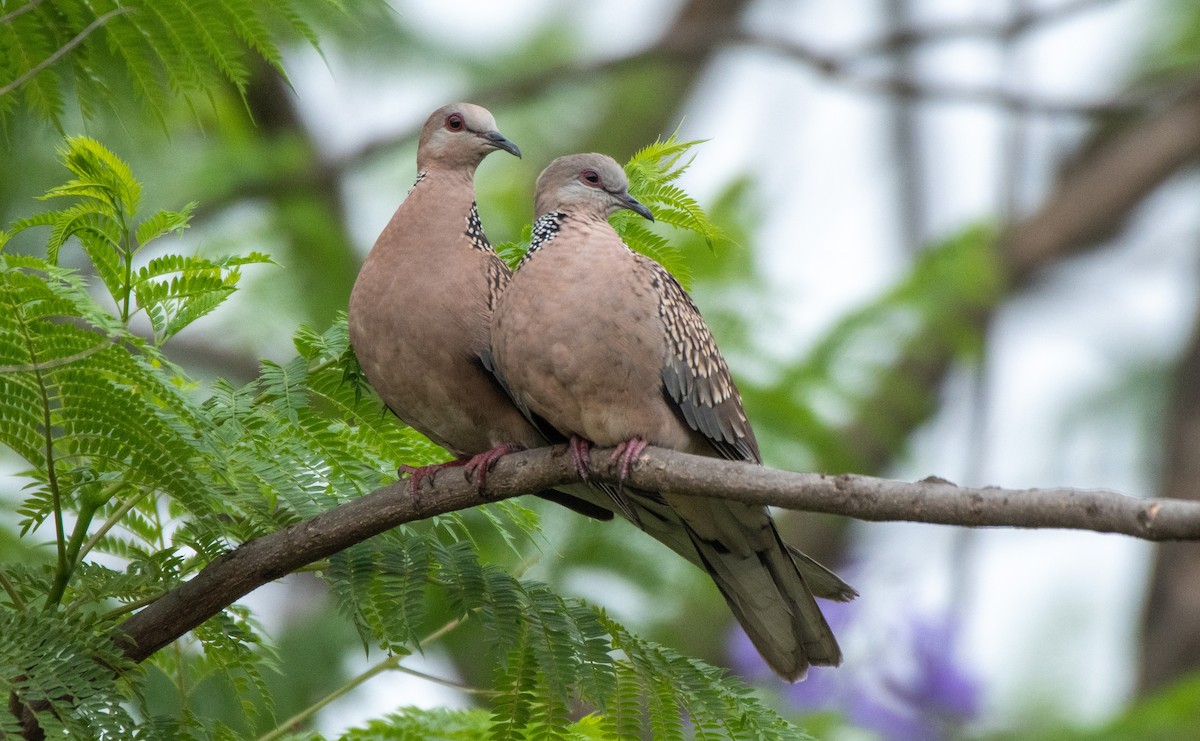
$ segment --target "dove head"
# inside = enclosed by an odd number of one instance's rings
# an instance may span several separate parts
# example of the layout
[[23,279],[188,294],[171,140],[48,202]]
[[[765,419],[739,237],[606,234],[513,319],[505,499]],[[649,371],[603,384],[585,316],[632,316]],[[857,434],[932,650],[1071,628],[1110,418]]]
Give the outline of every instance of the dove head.
[[539,176],[536,189],[535,217],[554,211],[572,212],[603,219],[622,209],[630,209],[653,222],[651,210],[628,194],[628,180],[624,171],[616,161],[605,155],[592,153],[566,156],[554,160]]
[[420,136],[417,157],[419,170],[424,171],[431,169],[465,169],[473,171],[486,156],[497,149],[502,149],[516,156],[521,157],[518,147],[499,132],[492,114],[482,107],[467,103],[456,103],[441,107],[432,113],[425,123]]

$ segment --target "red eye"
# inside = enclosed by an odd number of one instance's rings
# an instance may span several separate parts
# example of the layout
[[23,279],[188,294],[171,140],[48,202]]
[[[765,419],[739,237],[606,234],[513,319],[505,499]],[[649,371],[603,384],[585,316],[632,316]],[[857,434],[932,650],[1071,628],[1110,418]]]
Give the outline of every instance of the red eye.
[[459,113],[454,113],[447,116],[445,126],[448,130],[456,132],[461,131],[465,128],[465,123],[463,118]]
[[593,185],[598,185],[602,179],[595,170],[588,169],[583,171],[581,174],[581,179],[587,183]]

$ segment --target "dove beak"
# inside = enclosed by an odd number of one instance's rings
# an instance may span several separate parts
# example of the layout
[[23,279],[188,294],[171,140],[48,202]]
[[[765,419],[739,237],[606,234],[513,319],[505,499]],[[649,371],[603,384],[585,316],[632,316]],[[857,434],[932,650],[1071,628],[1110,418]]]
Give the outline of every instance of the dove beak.
[[654,217],[650,209],[627,193],[618,194],[618,200],[622,208],[631,210],[652,222],[654,221]]
[[481,137],[487,141],[491,145],[508,152],[520,158],[522,156],[520,151],[516,144],[509,140],[498,131],[492,131],[481,134]]

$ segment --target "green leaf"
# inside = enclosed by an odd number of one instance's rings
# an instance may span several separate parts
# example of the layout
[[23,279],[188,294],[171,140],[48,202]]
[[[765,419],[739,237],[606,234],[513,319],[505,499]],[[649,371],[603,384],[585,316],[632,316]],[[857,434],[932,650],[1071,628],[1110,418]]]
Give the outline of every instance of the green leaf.
[[[34,611],[16,612],[0,607],[0,668],[0,693],[10,700],[17,698],[33,711],[38,724],[48,737],[67,735],[83,738],[131,738],[137,727],[125,708],[128,697],[114,672],[133,672],[133,667],[120,653],[107,634],[106,628],[78,615]],[[0,734],[19,739],[24,736],[18,718],[9,712],[0,713]]]
[[[651,209],[655,216],[655,222],[701,238],[710,249],[725,238],[724,233],[691,196],[673,183],[686,171],[692,160],[683,161],[683,157],[702,141],[681,141],[673,134],[665,140],[658,140],[635,153],[624,167],[630,181],[629,192]],[[686,289],[691,284],[684,261],[666,239],[646,225],[639,215],[621,211],[612,218],[614,227],[630,247],[656,260],[676,276]]]
[[[84,118],[92,116],[96,103],[117,90],[131,88],[150,114],[165,125],[168,105],[176,101],[194,105],[195,99],[214,99],[226,84],[243,93],[256,57],[264,60],[282,73],[281,43],[300,38],[319,48],[311,19],[320,8],[330,8],[343,16],[351,13],[336,1],[306,4],[290,0],[271,0],[262,4],[243,0],[212,0],[204,3],[179,0],[96,0],[86,3],[61,3],[44,5],[0,25],[0,47],[5,49],[3,69],[6,83],[33,70],[97,20],[119,8],[126,12],[111,15],[81,44],[25,82],[14,95],[0,96],[0,119],[19,103],[41,118],[61,127],[65,89],[77,93]],[[361,0],[353,10],[362,11],[365,6],[385,6],[377,0]],[[136,211],[136,202],[128,201],[125,208]],[[120,62],[111,65],[106,54]]]
[[197,207],[197,202],[190,202],[179,211],[160,211],[142,222],[138,227],[135,233],[137,241],[141,247],[161,236],[170,232],[181,233],[189,224],[192,211]]
[[233,293],[240,278],[238,266],[253,263],[270,262],[265,256],[253,253],[248,256],[219,260],[171,255],[156,258],[137,271],[133,284],[137,307],[146,311],[154,330],[156,344],[161,344],[197,319],[211,312]]

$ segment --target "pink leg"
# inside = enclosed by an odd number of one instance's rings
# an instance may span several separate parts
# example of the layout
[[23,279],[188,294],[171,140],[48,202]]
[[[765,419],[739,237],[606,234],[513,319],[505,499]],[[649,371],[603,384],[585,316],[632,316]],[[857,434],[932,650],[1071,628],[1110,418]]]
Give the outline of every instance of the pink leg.
[[648,444],[643,438],[635,437],[619,444],[610,458],[610,464],[620,461],[619,478],[622,484],[628,478],[632,465],[639,457]]
[[592,446],[591,442],[583,438],[573,434],[569,440],[568,445],[577,473],[584,482],[588,481],[590,476],[589,453]]
[[468,465],[469,460],[460,458],[442,463],[416,467],[401,464],[397,473],[409,476],[410,480],[410,491],[413,496],[419,498],[421,485],[424,480],[443,469]]
[[503,443],[483,453],[471,457],[465,464],[465,470],[469,479],[474,479],[477,492],[485,486],[488,472],[501,457],[510,453],[524,450],[523,446],[513,443]]

